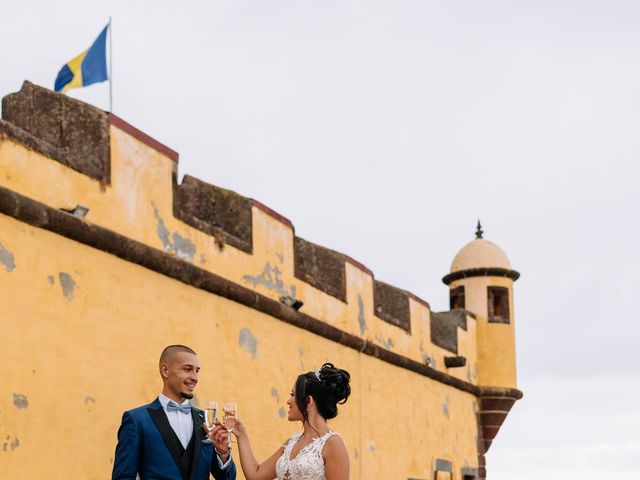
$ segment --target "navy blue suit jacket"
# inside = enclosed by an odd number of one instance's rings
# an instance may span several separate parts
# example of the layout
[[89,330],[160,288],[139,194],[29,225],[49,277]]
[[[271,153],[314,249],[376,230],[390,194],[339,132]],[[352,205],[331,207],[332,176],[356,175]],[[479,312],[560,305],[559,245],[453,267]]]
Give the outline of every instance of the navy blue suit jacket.
[[194,457],[189,478],[180,460],[181,456],[177,438],[158,399],[150,404],[125,412],[118,433],[118,443],[116,447],[112,480],[134,480],[138,474],[141,480],[208,480],[210,472],[216,480],[236,480],[236,467],[232,460],[225,470],[220,469],[212,444],[201,443],[205,436],[203,428],[204,418],[202,410],[192,408],[194,431]]

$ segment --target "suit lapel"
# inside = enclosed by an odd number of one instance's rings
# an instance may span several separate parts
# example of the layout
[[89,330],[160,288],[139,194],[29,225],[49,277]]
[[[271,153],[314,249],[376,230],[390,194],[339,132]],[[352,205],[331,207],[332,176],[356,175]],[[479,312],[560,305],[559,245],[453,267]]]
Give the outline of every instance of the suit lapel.
[[[178,468],[179,468],[184,479],[187,480],[187,473],[185,470],[181,460],[181,453],[177,438],[160,403],[157,401],[152,404],[147,410],[154,423],[158,429],[163,439],[165,444]],[[154,408],[156,402],[157,404],[156,408]]]
[[204,441],[205,435],[203,426],[204,424],[204,415],[202,411],[192,407],[193,431],[194,449],[194,453],[191,468],[191,478],[194,478],[197,469],[196,467],[198,462],[203,439]]

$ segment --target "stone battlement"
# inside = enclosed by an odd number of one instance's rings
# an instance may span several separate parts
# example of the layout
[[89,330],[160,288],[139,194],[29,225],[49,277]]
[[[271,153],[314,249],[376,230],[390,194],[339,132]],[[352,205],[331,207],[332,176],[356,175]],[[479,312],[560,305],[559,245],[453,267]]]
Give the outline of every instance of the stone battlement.
[[[475,338],[475,318],[464,310],[434,313],[427,302],[408,292],[375,279],[372,272],[348,256],[296,236],[292,222],[255,200],[187,175],[179,184],[177,180],[178,154],[112,114],[25,81],[20,91],[3,97],[0,127],[0,167],[7,173],[0,178],[0,212],[114,254],[205,291],[230,298],[368,354],[478,395]],[[90,208],[85,220],[61,211],[72,210],[78,203]]]

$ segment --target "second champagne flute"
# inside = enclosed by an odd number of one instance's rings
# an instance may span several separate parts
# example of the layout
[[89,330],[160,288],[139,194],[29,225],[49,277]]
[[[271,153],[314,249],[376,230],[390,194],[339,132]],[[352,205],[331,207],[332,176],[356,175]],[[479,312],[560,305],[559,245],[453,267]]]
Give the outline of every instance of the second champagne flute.
[[229,402],[225,404],[223,409],[224,413],[223,421],[226,428],[229,433],[228,440],[229,447],[231,443],[231,433],[235,425],[235,421],[237,413],[237,406],[235,402]]

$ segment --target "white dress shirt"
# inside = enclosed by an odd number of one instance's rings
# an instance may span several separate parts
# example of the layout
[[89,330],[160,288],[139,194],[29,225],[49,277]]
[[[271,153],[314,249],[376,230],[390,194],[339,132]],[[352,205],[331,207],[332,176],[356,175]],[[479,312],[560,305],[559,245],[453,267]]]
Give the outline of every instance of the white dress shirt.
[[[192,415],[188,415],[176,410],[169,411],[167,407],[171,399],[170,399],[161,393],[158,398],[173,430],[184,448],[186,449],[190,441],[193,434],[193,420]],[[216,455],[220,468],[225,469],[229,464],[231,460],[231,455],[223,465],[219,455]],[[189,405],[189,400],[185,400],[179,405]]]
[[[177,410],[168,411],[167,407],[170,401],[173,401],[162,394],[159,395],[159,400],[163,408],[173,430],[180,441],[184,449],[186,449],[190,441],[193,434],[193,419],[191,415],[187,415]],[[189,400],[185,400],[179,405],[189,405]]]

